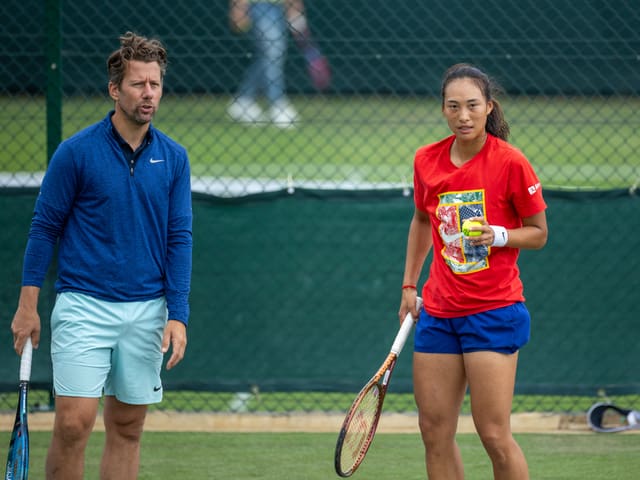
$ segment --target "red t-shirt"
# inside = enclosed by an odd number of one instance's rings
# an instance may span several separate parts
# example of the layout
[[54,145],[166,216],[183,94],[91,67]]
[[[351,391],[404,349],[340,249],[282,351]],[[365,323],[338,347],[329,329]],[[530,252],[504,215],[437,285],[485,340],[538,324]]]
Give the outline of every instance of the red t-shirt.
[[522,152],[505,141],[488,134],[486,143],[479,153],[461,167],[456,167],[450,160],[450,150],[455,137],[451,136],[439,142],[422,147],[416,152],[414,166],[414,200],[416,208],[427,213],[432,221],[433,256],[428,279],[422,290],[425,308],[433,316],[447,318],[463,316],[502,307],[524,299],[517,261],[519,249],[504,247],[471,246],[463,237],[461,227],[464,220],[471,217],[485,217],[489,224],[502,226],[510,230],[522,226],[522,219],[543,211],[546,207],[538,177]]

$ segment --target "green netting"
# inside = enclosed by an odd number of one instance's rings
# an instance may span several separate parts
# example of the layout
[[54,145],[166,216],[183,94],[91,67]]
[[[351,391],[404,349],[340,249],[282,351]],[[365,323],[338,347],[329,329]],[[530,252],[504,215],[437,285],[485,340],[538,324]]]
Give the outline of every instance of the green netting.
[[[396,315],[407,231],[413,208],[411,198],[398,191],[359,193],[298,190],[294,194],[282,193],[231,200],[196,195],[194,202],[194,268],[188,356],[180,367],[164,375],[167,389],[205,389],[215,391],[357,390],[386,355],[398,325]],[[533,318],[531,343],[522,350],[517,388],[520,393],[594,395],[600,390],[622,393],[640,393],[640,383],[635,366],[638,354],[636,324],[640,311],[635,295],[639,246],[635,222],[640,206],[638,198],[622,191],[599,195],[547,193],[550,240],[543,251],[522,251],[520,262],[528,305]],[[7,275],[0,297],[4,312],[14,311],[20,275],[21,253],[35,195],[27,193],[0,195],[3,264]],[[394,392],[411,392],[410,353],[404,353],[394,374]],[[17,359],[9,348],[1,350],[0,372],[3,388],[12,388]],[[34,380],[45,384],[50,378],[46,340],[35,357]],[[41,304],[44,326],[50,310],[51,296]],[[8,315],[0,325],[8,337]]]
[[[126,29],[160,38],[168,48],[170,61],[160,112],[153,123],[187,147],[192,165],[195,221],[193,315],[188,356],[183,365],[166,375],[167,388],[232,393],[238,391],[357,390],[372,373],[393,339],[406,234],[411,211],[412,158],[416,148],[448,135],[438,96],[440,75],[452,62],[469,61],[487,70],[506,89],[501,101],[512,130],[511,141],[529,157],[548,192],[550,240],[542,252],[522,252],[521,263],[533,325],[533,340],[523,351],[517,392],[565,395],[564,409],[576,393],[590,398],[600,392],[638,393],[635,376],[638,305],[634,301],[638,262],[638,200],[634,195],[640,182],[638,68],[640,10],[632,2],[529,0],[517,2],[454,0],[445,3],[374,0],[306,0],[308,24],[333,70],[330,88],[318,93],[309,81],[302,55],[289,36],[286,64],[287,95],[300,117],[294,129],[282,130],[267,121],[254,128],[232,121],[226,111],[254,54],[249,37],[232,34],[227,19],[228,2],[116,2],[10,0],[0,3],[0,16],[9,20],[0,29],[0,259],[3,276],[0,303],[5,314],[0,317],[0,389],[13,389],[17,360],[10,347],[9,324],[18,296],[22,255],[35,195],[51,153],[61,139],[102,118],[112,106],[106,95],[105,59]],[[48,348],[45,341],[35,358],[34,381],[47,389],[50,379]],[[391,390],[410,391],[410,355],[403,353]],[[54,295],[50,277],[41,306],[45,338]],[[529,397],[525,409],[551,408],[543,397]],[[305,400],[292,394],[289,398],[309,409]],[[319,409],[343,408],[331,400]]]
[[[463,61],[476,63],[499,81],[505,89],[502,104],[513,131],[512,140],[530,158],[546,187],[581,189],[629,188],[640,181],[638,118],[640,84],[637,74],[640,12],[632,3],[589,0],[580,2],[545,0],[515,2],[454,0],[444,3],[403,0],[306,1],[307,17],[314,37],[331,66],[332,83],[323,93],[314,90],[308,76],[304,58],[289,35],[285,66],[286,94],[299,115],[296,128],[282,131],[266,120],[254,128],[232,121],[226,112],[255,53],[248,35],[234,35],[229,28],[227,2],[192,1],[178,6],[171,2],[137,2],[134,7],[121,0],[106,4],[84,1],[7,0],[0,5],[0,16],[11,20],[0,31],[0,186],[37,185],[57,141],[104,117],[111,104],[106,94],[106,56],[118,46],[117,37],[128,29],[159,38],[167,45],[170,61],[165,84],[165,95],[155,124],[188,147],[197,191],[225,197],[268,191],[290,184],[307,188],[348,188],[402,187],[411,184],[411,159],[416,149],[447,134],[438,99],[441,72],[451,64]],[[265,99],[259,96],[258,103],[266,109]]]

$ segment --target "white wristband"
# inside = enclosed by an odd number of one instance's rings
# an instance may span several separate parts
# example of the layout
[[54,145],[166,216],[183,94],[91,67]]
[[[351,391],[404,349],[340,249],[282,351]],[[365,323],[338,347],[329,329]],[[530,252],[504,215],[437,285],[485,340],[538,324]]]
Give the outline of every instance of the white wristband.
[[490,226],[494,233],[494,239],[492,245],[498,247],[503,247],[507,244],[508,240],[508,233],[506,228],[501,226],[494,225],[490,225]]

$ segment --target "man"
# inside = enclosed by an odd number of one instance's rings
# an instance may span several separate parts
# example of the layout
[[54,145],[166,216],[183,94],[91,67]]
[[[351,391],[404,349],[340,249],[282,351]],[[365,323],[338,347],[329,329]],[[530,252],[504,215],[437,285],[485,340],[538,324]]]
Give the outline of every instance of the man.
[[186,150],[151,125],[163,92],[163,80],[167,64],[167,53],[161,42],[128,32],[120,38],[121,47],[108,57],[109,93],[116,107],[102,121],[87,128],[61,143],[51,160],[37,199],[25,253],[22,285],[18,307],[11,326],[16,353],[20,354],[28,336],[37,348],[41,329],[37,308],[38,296],[57,243],[58,251],[57,300],[51,316],[51,349],[56,413],[52,438],[46,461],[46,479],[83,479],[84,451],[96,419],[100,399],[104,393],[105,446],[101,463],[101,479],[136,479],[139,466],[140,442],[148,404],[162,401],[161,367],[164,353],[171,350],[166,369],[174,367],[185,356],[192,245],[192,218],[189,162]]
[[[288,45],[287,30],[289,30],[304,57],[312,83],[319,92],[329,86],[331,74],[327,59],[320,51],[310,32],[305,12],[303,0],[230,0],[229,16],[231,28],[238,33],[250,32],[253,41],[254,53],[252,62],[245,72],[241,83],[233,101],[227,109],[227,113],[234,121],[247,124],[259,124],[269,121],[276,127],[284,129],[294,128],[299,120],[298,113],[288,99],[285,90],[285,63]],[[260,93],[264,94],[265,99],[269,105],[268,116],[265,116],[257,100]]]

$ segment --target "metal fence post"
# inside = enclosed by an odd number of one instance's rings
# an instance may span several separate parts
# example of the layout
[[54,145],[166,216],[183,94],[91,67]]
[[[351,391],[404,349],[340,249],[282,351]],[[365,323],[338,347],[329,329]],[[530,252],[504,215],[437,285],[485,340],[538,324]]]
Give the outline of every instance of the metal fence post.
[[61,28],[61,0],[46,0],[46,35],[47,47],[46,51],[47,69],[46,103],[47,159],[50,160],[62,137],[62,79],[61,50],[62,35]]

